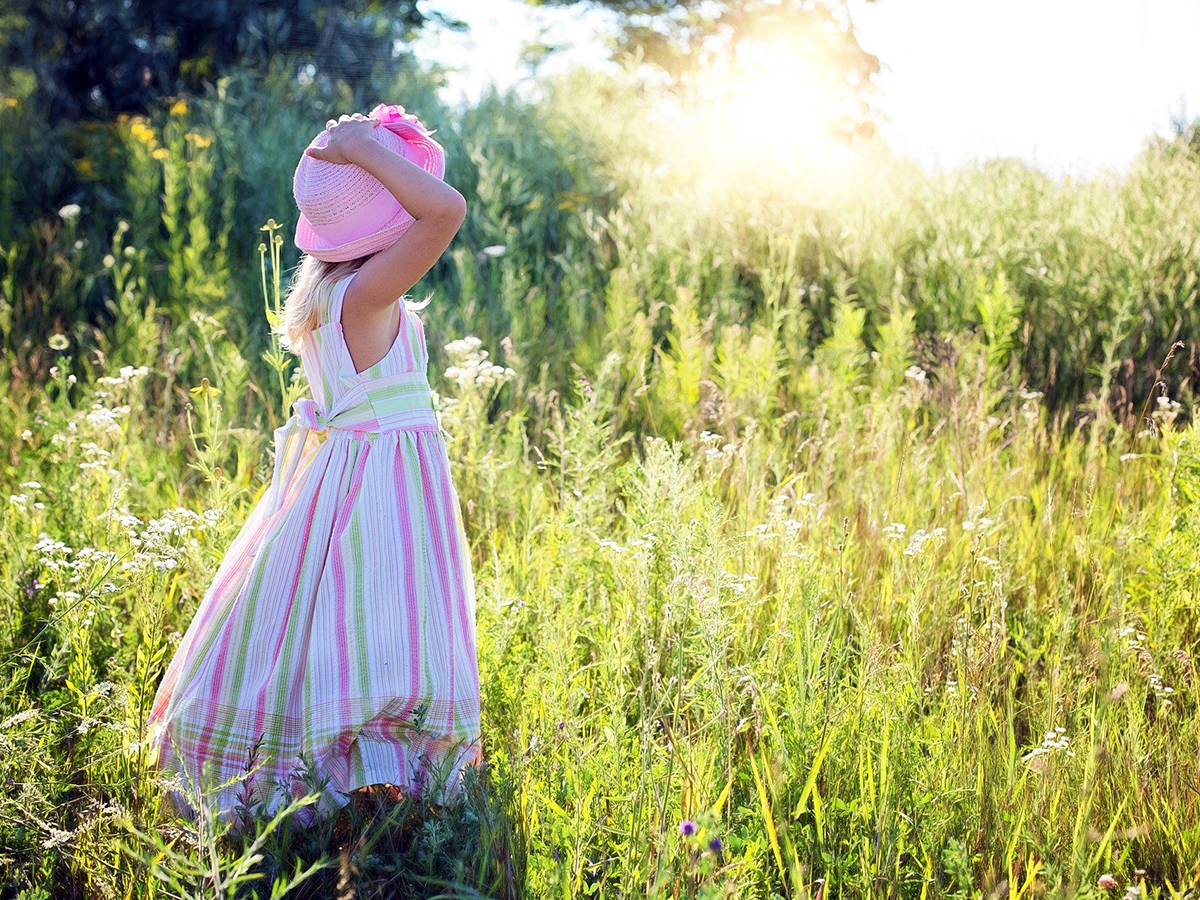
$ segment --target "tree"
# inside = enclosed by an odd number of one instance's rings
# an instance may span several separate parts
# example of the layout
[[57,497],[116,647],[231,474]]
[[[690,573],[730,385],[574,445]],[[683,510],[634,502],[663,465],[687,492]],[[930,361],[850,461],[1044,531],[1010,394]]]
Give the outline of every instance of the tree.
[[380,64],[397,65],[405,55],[405,47],[431,15],[453,28],[459,25],[420,11],[415,0],[237,0],[0,0],[0,78],[18,68],[33,72],[38,90],[53,119],[110,118],[121,112],[145,112],[156,98],[198,91],[204,81],[212,81],[235,63],[264,66],[271,55],[293,52],[308,78],[320,73],[335,75],[351,84],[360,83]]

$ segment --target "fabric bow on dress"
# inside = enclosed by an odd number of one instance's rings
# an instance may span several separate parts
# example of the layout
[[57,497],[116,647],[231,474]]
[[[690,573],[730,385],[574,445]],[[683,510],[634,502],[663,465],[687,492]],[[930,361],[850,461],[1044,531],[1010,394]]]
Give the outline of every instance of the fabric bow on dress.
[[281,507],[296,476],[319,446],[318,433],[328,430],[330,420],[311,397],[301,397],[292,404],[293,414],[282,426],[274,430],[275,455],[273,478],[264,501],[269,515]]

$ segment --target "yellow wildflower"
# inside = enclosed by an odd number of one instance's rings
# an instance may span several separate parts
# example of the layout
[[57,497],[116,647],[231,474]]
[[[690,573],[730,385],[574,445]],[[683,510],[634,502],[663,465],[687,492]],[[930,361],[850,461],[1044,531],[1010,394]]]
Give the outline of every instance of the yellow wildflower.
[[189,391],[192,395],[197,396],[207,397],[211,395],[217,395],[221,393],[220,389],[212,385],[207,377],[203,377],[199,386],[190,388]]
[[142,121],[134,121],[129,128],[132,136],[146,145],[152,147],[156,145],[156,136],[153,128],[148,126]]
[[203,149],[207,147],[212,143],[212,139],[195,132],[189,132],[185,135],[185,139],[194,143],[198,149]]
[[162,161],[167,159],[170,155],[168,149],[160,147],[154,150],[151,155],[156,160]]
[[14,108],[18,106],[18,100],[13,97],[5,98],[5,103],[9,108]]
[[169,111],[170,115],[183,115],[187,113],[188,109],[186,98],[180,98],[174,102]]

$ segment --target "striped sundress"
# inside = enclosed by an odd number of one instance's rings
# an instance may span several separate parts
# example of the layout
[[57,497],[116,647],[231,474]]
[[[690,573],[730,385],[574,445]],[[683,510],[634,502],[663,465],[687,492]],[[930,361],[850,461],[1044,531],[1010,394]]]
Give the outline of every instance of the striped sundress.
[[[428,357],[422,321],[401,301],[400,333],[384,358],[357,373],[342,335],[341,304],[353,274],[333,284],[316,328],[299,351],[312,396],[295,402],[290,420],[276,432],[274,476],[229,548],[164,676],[149,718],[148,739],[162,773],[180,777],[224,818],[246,795],[269,810],[312,789],[299,776],[306,765],[326,783],[319,802],[300,816],[311,823],[345,804],[351,791],[364,785],[384,783],[443,798],[460,784],[463,767],[479,762],[479,685],[475,644],[475,593],[459,505],[427,378]],[[183,793],[168,794],[184,812],[196,813]]]

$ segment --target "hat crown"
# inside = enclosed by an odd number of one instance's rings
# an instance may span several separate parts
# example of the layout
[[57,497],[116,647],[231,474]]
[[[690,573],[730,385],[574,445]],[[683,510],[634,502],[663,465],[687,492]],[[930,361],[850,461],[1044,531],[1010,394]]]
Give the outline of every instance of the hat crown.
[[[315,226],[329,225],[339,222],[356,213],[377,197],[386,188],[376,177],[358,165],[332,163],[305,155],[301,157],[294,175],[293,194],[299,209]],[[374,138],[398,154],[405,155],[403,140],[387,128],[377,126],[373,131]],[[325,148],[329,142],[329,131],[321,131],[311,143],[310,147]]]

